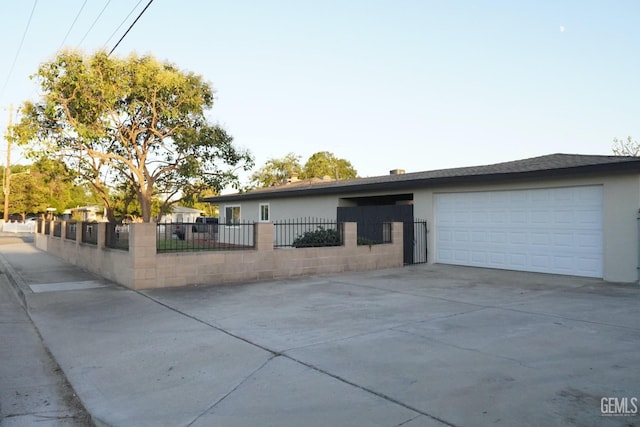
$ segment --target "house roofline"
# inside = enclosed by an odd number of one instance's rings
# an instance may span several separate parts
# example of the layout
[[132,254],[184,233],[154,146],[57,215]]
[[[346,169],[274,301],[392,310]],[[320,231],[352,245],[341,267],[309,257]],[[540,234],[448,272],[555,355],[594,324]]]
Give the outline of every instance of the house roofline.
[[381,177],[368,178],[292,187],[285,186],[268,189],[205,198],[201,201],[215,204],[225,202],[266,199],[277,199],[304,196],[336,195],[361,191],[385,191],[404,190],[436,186],[473,183],[477,184],[507,180],[520,180],[540,178],[566,177],[589,174],[608,173],[624,174],[630,172],[640,172],[640,158],[627,161],[541,169],[525,171],[482,173],[435,177],[420,177],[410,178],[410,175],[419,175],[420,173],[401,175],[395,175],[405,178],[385,181],[376,181],[372,182],[368,180]]

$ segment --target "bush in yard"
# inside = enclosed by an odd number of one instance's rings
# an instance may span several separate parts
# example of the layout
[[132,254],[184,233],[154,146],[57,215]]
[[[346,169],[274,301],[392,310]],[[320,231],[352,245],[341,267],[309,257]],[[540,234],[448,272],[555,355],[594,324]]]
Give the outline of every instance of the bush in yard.
[[341,244],[340,234],[338,230],[332,229],[325,229],[322,227],[318,227],[318,230],[312,231],[308,231],[299,236],[293,241],[292,246],[297,248],[312,247],[335,246],[340,246]]
[[357,245],[362,246],[366,246],[366,245],[370,246],[378,244],[376,241],[365,237],[359,236],[357,238]]

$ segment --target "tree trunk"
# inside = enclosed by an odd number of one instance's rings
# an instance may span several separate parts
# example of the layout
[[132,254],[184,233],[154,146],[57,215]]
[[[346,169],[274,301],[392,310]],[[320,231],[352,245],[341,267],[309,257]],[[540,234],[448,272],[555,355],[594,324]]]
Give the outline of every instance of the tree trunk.
[[139,201],[141,208],[142,220],[145,224],[151,222],[151,195],[146,193],[140,193]]

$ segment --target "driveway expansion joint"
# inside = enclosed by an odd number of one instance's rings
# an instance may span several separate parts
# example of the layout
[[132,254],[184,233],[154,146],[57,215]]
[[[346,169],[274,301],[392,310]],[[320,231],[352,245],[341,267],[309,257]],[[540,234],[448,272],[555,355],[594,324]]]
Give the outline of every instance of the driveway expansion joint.
[[269,352],[272,356],[262,365],[246,377],[232,390],[187,425],[190,426],[212,408],[213,408],[233,392],[243,383],[266,365],[276,357],[280,356],[325,375],[351,386],[422,415],[430,418],[451,427],[456,427],[456,426],[440,418],[418,409],[387,395],[353,382],[309,363],[296,358],[288,354],[265,347],[246,338],[233,333],[218,326],[198,318],[173,307],[155,298],[140,291],[134,291],[138,294],[176,313],[217,330],[231,337],[235,338],[265,351]]

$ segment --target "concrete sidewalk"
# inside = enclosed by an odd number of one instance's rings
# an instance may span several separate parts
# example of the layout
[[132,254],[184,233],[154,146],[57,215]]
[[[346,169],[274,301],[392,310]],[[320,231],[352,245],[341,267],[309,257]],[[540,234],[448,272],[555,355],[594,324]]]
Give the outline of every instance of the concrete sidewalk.
[[[65,426],[70,427],[83,427],[91,424],[90,417],[74,393],[60,369],[45,347],[35,327],[14,292],[4,265],[0,269],[4,274],[0,274],[0,427],[30,427],[35,425],[45,427]],[[0,237],[0,245],[24,244],[21,238],[16,236]]]
[[606,284],[598,280],[467,268],[425,265],[392,270],[242,285],[155,290],[136,293],[68,265],[24,242],[0,247],[3,269],[23,294],[31,316],[46,344],[97,425],[119,426],[358,426],[547,425],[640,425],[639,415],[602,416],[601,398],[640,398],[640,309],[640,287]]

